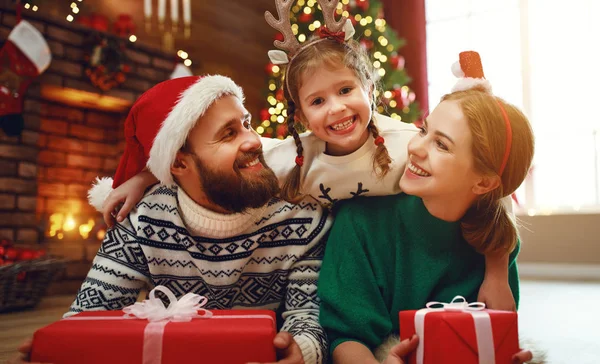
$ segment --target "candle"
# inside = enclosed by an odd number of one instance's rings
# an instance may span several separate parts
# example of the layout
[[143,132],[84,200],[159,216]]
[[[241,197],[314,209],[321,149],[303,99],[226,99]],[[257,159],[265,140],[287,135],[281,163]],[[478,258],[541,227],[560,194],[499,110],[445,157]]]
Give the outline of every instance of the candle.
[[149,19],[152,15],[152,0],[144,0],[144,15],[146,19]]
[[191,1],[189,0],[183,0],[183,17],[185,25],[189,26],[191,23]]
[[158,18],[160,23],[164,22],[166,11],[166,0],[159,0],[158,11]]
[[178,20],[178,4],[179,0],[171,0],[171,10],[170,8],[171,14],[171,19],[174,27],[175,25],[176,27]]

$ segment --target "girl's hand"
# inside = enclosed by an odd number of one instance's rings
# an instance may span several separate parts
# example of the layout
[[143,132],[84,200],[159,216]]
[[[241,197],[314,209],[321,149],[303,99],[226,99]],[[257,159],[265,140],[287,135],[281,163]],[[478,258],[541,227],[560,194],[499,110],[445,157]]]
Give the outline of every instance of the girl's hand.
[[393,347],[387,357],[382,364],[405,364],[406,362],[404,359],[407,355],[416,350],[419,341],[417,335],[413,335],[410,339],[403,340],[398,344]]
[[126,217],[133,208],[142,198],[147,188],[152,185],[158,182],[156,178],[148,171],[142,171],[137,175],[128,180],[112,191],[108,196],[104,202],[102,210],[104,220],[108,227],[112,227],[115,223],[115,220],[120,223]]
[[501,278],[497,279],[492,276],[486,276],[480,288],[477,300],[486,304],[486,308],[495,310],[516,311],[516,304],[510,287],[507,280]]

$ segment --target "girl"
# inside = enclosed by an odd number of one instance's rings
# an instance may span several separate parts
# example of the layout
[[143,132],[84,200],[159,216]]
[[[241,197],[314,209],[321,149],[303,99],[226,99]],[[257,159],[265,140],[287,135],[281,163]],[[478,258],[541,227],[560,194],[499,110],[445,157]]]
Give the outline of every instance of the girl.
[[[274,42],[289,51],[289,55],[281,51],[269,51],[273,63],[282,64],[287,63],[284,92],[288,101],[288,129],[293,137],[285,140],[262,139],[265,159],[282,183],[282,198],[297,202],[303,194],[309,194],[328,207],[340,200],[361,196],[372,196],[396,194],[401,192],[399,184],[407,159],[406,144],[418,132],[414,126],[374,113],[376,81],[373,67],[365,51],[352,37],[354,30],[350,21],[337,21],[327,17],[336,7],[338,2],[320,1],[327,28],[318,31],[318,36],[300,46],[289,26],[282,26],[282,16],[287,18],[294,1],[276,2],[280,18],[277,22],[270,13],[266,13],[267,22],[284,34],[285,42]],[[515,302],[507,282],[508,255],[492,252],[486,256],[487,276],[482,286],[479,299],[495,309],[515,310]],[[148,172],[144,172],[111,192],[102,209],[106,223],[113,224],[112,213],[121,201],[125,201],[117,214],[117,222],[121,220],[141,198],[146,188],[158,181]],[[296,132],[296,120],[312,131],[302,134]]]
[[[382,358],[387,363],[399,363],[409,342],[396,345],[388,355],[378,355],[377,362],[373,353],[389,336],[398,333],[398,311],[423,308],[430,301],[448,302],[457,294],[463,295],[470,301],[474,301],[485,273],[484,260],[470,245],[480,252],[502,251],[511,252],[509,280],[513,294],[518,299],[518,274],[515,261],[518,248],[517,232],[512,218],[500,200],[515,191],[527,175],[534,154],[534,140],[531,127],[526,117],[517,108],[490,94],[476,52],[461,53],[461,65],[472,77],[465,79],[455,92],[448,94],[428,117],[408,145],[408,162],[400,181],[400,187],[404,193],[391,196],[356,199],[343,203],[339,209],[330,234],[320,275],[318,291],[321,299],[320,321],[330,341],[330,352],[335,363],[379,363]],[[527,359],[530,353],[521,352],[514,360]],[[413,349],[416,345],[414,339],[410,343]]]

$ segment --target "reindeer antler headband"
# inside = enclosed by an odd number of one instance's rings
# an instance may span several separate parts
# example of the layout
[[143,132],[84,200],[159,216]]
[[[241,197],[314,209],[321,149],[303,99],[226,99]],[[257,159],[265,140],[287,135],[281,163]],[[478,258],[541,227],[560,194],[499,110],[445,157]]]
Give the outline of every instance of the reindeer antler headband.
[[298,41],[292,30],[289,13],[296,0],[275,0],[278,16],[277,21],[269,11],[265,11],[265,18],[268,24],[276,30],[280,31],[284,37],[284,41],[275,40],[274,45],[280,50],[272,50],[268,51],[268,55],[272,63],[277,65],[288,64],[285,76],[286,87],[289,92],[288,75],[289,65],[299,53],[308,47],[327,39],[334,39],[340,42],[345,42],[352,38],[355,32],[354,28],[350,20],[345,17],[335,20],[335,13],[340,0],[316,0],[322,9],[324,21],[326,28],[322,27],[318,29],[319,39],[301,45]]

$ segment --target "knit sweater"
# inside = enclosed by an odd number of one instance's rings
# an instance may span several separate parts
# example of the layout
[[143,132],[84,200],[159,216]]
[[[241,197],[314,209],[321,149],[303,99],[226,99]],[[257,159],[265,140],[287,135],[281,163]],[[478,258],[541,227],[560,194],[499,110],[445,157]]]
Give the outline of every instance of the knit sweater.
[[191,292],[208,297],[207,309],[281,309],[283,320],[282,330],[290,332],[301,348],[306,363],[322,363],[327,354],[327,341],[318,320],[317,280],[324,251],[324,240],[331,223],[329,216],[313,198],[307,198],[295,206],[275,198],[259,209],[243,213],[226,215],[213,212],[199,206],[181,189],[176,186],[155,185],[150,190],[125,219],[107,232],[91,268],[66,316],[83,311],[120,309],[135,302],[142,288],[150,289],[158,285],[165,285],[179,297]]
[[[378,178],[373,168],[373,158],[376,148],[373,137],[370,135],[366,143],[353,153],[342,156],[332,156],[325,153],[326,143],[310,132],[300,134],[303,148],[304,163],[302,168],[301,187],[301,193],[312,196],[326,206],[330,205],[338,201],[359,196],[378,196],[400,193],[399,181],[403,173],[407,158],[407,145],[410,140],[418,131],[415,126],[375,113],[375,119],[379,129],[392,160],[391,169],[384,178]],[[282,140],[262,138],[263,148],[266,162],[273,170],[279,179],[283,183],[295,165],[296,147],[293,137]]]
[[[475,301],[484,276],[485,260],[462,238],[459,222],[447,222],[436,218],[429,213],[420,198],[403,194],[391,196],[362,198],[346,201],[341,204],[329,237],[319,281],[319,295],[321,299],[320,320],[330,342],[330,353],[344,341],[358,341],[373,350],[381,344],[386,337],[399,332],[398,311],[424,308],[428,301],[450,302],[455,295],[462,295],[469,301]],[[509,283],[517,304],[519,300],[519,287],[516,260],[518,248],[510,255]]]

